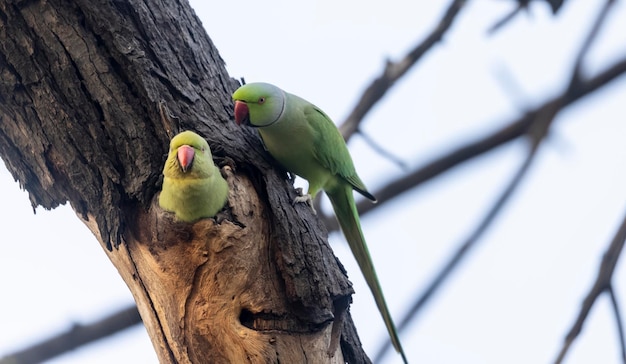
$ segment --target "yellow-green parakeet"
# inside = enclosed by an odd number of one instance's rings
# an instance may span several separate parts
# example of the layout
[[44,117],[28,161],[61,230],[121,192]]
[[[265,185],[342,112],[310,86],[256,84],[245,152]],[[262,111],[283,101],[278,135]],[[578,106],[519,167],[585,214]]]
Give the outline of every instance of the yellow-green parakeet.
[[319,190],[323,189],[329,197],[340,225],[359,266],[368,284],[383,318],[395,349],[400,353],[405,363],[407,361],[386,303],[362,232],[352,190],[355,190],[372,201],[376,201],[374,196],[370,194],[356,172],[345,142],[336,126],[326,114],[308,101],[267,83],[251,83],[241,87],[233,93],[235,119],[237,123],[257,128],[267,150],[285,169],[308,180],[310,198],[314,198]]
[[163,171],[163,187],[159,197],[159,206],[167,211],[173,212],[178,220],[186,222],[193,222],[202,218],[214,217],[225,205],[228,195],[228,184],[222,176],[218,167],[214,164],[209,146],[206,140],[192,131],[184,131],[175,136],[170,143],[169,153]]

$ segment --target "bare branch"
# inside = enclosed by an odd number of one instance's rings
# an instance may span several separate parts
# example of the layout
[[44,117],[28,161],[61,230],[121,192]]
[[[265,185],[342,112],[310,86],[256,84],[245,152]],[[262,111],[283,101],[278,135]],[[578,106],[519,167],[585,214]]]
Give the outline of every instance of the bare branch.
[[[424,292],[415,302],[398,326],[399,331],[403,330],[414,318],[424,305],[442,285],[454,270],[491,224],[519,185],[532,162],[541,143],[545,138],[556,116],[563,107],[565,98],[578,92],[578,87],[581,82],[581,65],[589,49],[593,43],[605,18],[609,8],[613,0],[608,0],[606,5],[598,16],[594,25],[588,34],[577,56],[575,66],[572,71],[571,80],[562,97],[544,105],[537,113],[531,113],[531,125],[527,130],[527,134],[531,141],[531,148],[524,162],[496,202],[475,230],[462,245],[458,248],[450,259],[431,282]],[[388,339],[376,355],[375,363],[380,360],[390,346]]]
[[[581,330],[589,311],[601,293],[605,290],[609,290],[614,304],[616,300],[612,291],[611,283],[611,279],[614,267],[624,242],[624,237],[620,237],[619,231],[614,243],[619,245],[618,249],[615,255],[615,260],[606,262],[603,260],[598,277],[594,286],[583,303],[583,307],[574,325],[568,334],[555,363],[561,363],[575,338],[577,337]],[[615,0],[607,0],[597,17],[590,31],[585,39],[577,56],[567,92],[574,93],[581,82],[582,76],[582,64],[587,53],[596,39],[610,9]],[[624,348],[623,331],[619,311],[615,306],[615,314],[620,336],[622,355],[626,352]],[[604,271],[605,267],[605,262],[610,272]],[[608,275],[602,277],[602,273]]]
[[68,331],[36,344],[30,347],[8,355],[0,359],[0,364],[20,363],[21,364],[40,363],[89,343],[109,336],[120,331],[142,322],[136,306],[133,305],[115,313],[114,314],[96,322],[86,325],[76,324]]
[[[443,267],[418,299],[414,303],[407,313],[400,322],[397,330],[402,331],[416,316],[416,315],[442,285],[466,255],[476,244],[484,233],[494,220],[518,187],[533,161],[539,146],[544,139],[554,118],[560,109],[560,105],[556,104],[549,104],[536,115],[535,120],[528,134],[531,139],[531,144],[530,149],[524,161],[505,189],[484,218],[474,231],[462,245],[458,248],[450,259]],[[390,341],[387,340],[375,357],[374,362],[379,362],[390,347]]]
[[621,225],[604,255],[595,281],[589,292],[584,300],[580,311],[572,327],[566,336],[563,344],[555,363],[562,363],[571,345],[581,331],[584,323],[592,307],[600,295],[605,291],[611,289],[611,282],[614,270],[623,247],[626,237],[626,214]]
[[467,0],[454,0],[447,10],[440,22],[430,35],[413,49],[399,62],[394,62],[388,61],[382,74],[373,81],[367,88],[349,116],[342,124],[339,128],[346,141],[357,131],[360,123],[364,117],[371,109],[402,76],[428,51],[438,42],[440,41],[445,33],[450,27],[463,6]]
[[[425,182],[473,158],[494,150],[498,147],[525,135],[533,120],[534,116],[550,105],[557,104],[562,109],[605,86],[626,73],[626,56],[593,77],[581,82],[574,88],[548,101],[514,121],[480,139],[462,146],[432,161],[410,174],[393,181],[373,193],[378,199],[378,204],[372,204],[368,201],[362,201],[357,204],[358,209],[361,216],[381,206],[396,197],[420,184]],[[339,228],[333,216],[319,214],[329,231],[334,231]]]

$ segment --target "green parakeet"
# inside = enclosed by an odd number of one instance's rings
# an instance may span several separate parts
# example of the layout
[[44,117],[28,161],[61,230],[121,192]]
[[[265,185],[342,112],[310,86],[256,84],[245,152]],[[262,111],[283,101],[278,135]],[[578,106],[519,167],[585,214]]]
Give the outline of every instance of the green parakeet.
[[225,205],[228,195],[228,186],[226,181],[222,176],[219,169],[213,162],[210,148],[206,140],[192,131],[184,131],[175,136],[170,143],[169,153],[163,171],[164,178],[162,190],[159,197],[159,206],[167,211],[173,212],[178,220],[186,222],[193,222],[199,219],[215,216]]
[[239,125],[243,124],[257,128],[267,150],[285,169],[308,180],[310,198],[314,198],[319,190],[323,189],[329,197],[340,225],[359,266],[368,284],[383,318],[395,349],[400,353],[405,363],[407,361],[381,289],[361,228],[352,190],[355,190],[367,198],[375,202],[375,197],[367,191],[366,187],[357,174],[345,142],[336,126],[324,112],[309,102],[297,96],[288,93],[275,86],[265,83],[251,83],[241,87],[233,93],[235,120]]

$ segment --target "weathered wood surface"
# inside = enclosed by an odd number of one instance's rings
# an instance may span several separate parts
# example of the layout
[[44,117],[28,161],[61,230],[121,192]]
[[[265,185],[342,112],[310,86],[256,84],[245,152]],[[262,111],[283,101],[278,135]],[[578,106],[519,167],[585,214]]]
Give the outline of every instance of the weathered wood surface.
[[[187,2],[77,0],[23,1],[0,1],[0,154],[11,174],[28,190],[33,207],[53,208],[68,201],[93,232],[132,291],[161,362],[299,362],[306,357],[311,363],[328,356],[333,320],[342,316],[353,291],[342,267],[327,244],[325,230],[307,207],[291,205],[295,193],[281,172],[274,167],[254,131],[233,124],[231,94],[238,84],[226,74],[221,58]],[[170,135],[185,129],[195,130],[210,142],[216,162],[221,165],[231,187],[228,206],[216,219],[206,219],[192,225],[176,223],[153,203],[160,187],[160,177]],[[341,351],[347,362],[367,362],[348,312],[342,328]],[[158,111],[163,104],[169,108],[173,122],[164,122]],[[336,353],[333,360],[341,360],[341,353]]]

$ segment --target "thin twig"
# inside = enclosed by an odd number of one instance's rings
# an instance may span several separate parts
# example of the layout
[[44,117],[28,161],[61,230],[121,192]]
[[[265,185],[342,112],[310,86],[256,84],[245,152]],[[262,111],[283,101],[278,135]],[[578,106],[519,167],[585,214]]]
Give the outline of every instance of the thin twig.
[[609,287],[608,292],[610,297],[614,315],[620,343],[621,354],[623,363],[626,363],[626,342],[622,318],[621,313],[613,285],[611,284]]
[[584,40],[582,45],[577,55],[568,87],[568,92],[574,93],[581,82],[582,78],[582,66],[585,56],[586,55],[599,34],[601,28],[607,16],[612,5],[614,5],[615,0],[607,0],[597,17],[589,32]]
[[610,289],[611,282],[613,273],[622,250],[626,239],[626,214],[622,222],[609,247],[606,251],[602,259],[596,279],[588,294],[583,301],[580,311],[573,325],[566,336],[562,347],[555,361],[556,364],[562,363],[564,358],[572,344],[582,330],[585,321],[592,307],[598,298],[605,290]]
[[369,146],[381,156],[387,159],[400,168],[405,171],[407,171],[408,167],[407,163],[403,161],[403,160],[384,148],[366,133],[361,130],[362,129],[357,129],[357,132]]
[[388,61],[382,74],[379,76],[368,86],[351,113],[339,128],[346,141],[357,131],[360,123],[364,117],[371,109],[402,76],[425,54],[438,42],[440,41],[445,33],[450,27],[463,6],[467,0],[454,0],[435,29],[430,34],[430,35],[409,52],[401,61],[397,62]]
[[524,0],[522,1],[518,1],[518,5],[511,12],[504,16],[501,20],[497,21],[494,25],[489,28],[487,32],[488,35],[492,35],[506,25],[510,21],[518,14],[525,9],[527,10],[530,0]]
[[[488,29],[487,34],[492,35],[499,30],[510,21],[518,14],[523,10],[527,10],[528,11],[530,0],[517,0],[518,4],[515,9],[498,21],[492,26]],[[548,4],[552,8],[553,15],[556,15],[559,10],[563,4],[563,0],[545,0],[544,2]]]

